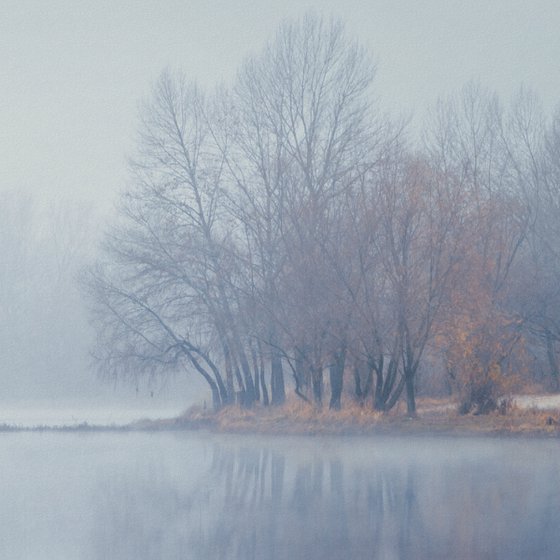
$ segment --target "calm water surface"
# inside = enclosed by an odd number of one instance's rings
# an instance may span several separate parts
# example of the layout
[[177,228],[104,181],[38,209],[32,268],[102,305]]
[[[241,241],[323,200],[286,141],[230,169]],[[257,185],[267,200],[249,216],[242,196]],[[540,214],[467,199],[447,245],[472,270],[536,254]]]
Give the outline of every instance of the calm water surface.
[[0,433],[0,558],[39,560],[292,559],[496,559],[560,559],[560,445],[554,440],[445,439],[441,438],[302,438],[226,436],[197,433],[108,433],[86,434],[58,433]]

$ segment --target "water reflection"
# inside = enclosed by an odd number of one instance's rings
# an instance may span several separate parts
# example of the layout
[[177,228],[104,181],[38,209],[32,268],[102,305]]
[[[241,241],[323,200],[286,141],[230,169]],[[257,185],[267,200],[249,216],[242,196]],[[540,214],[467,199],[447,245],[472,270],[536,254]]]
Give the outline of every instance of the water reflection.
[[558,558],[560,536],[557,527],[560,520],[560,458],[557,448],[549,442],[390,439],[354,441],[273,439],[254,441],[243,438],[215,438],[208,440],[176,439],[174,444],[193,453],[203,453],[207,460],[194,466],[187,461],[182,470],[174,463],[147,464],[133,472],[98,479],[92,539],[94,558],[131,559],[292,559],[430,558]]

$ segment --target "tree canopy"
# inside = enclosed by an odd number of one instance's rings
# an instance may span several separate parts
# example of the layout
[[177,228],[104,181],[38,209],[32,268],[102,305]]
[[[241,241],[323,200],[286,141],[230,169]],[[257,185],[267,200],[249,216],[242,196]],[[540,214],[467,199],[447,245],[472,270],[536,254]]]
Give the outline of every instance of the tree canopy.
[[412,143],[403,125],[384,116],[374,102],[374,67],[367,52],[347,36],[342,23],[309,16],[295,22],[286,22],[260,54],[245,60],[233,85],[208,95],[179,72],[163,71],[142,109],[136,152],[130,164],[130,182],[121,199],[117,223],[107,232],[100,260],[88,270],[86,282],[98,337],[94,353],[99,367],[116,375],[160,375],[181,369],[201,375],[209,385],[215,409],[236,402],[246,406],[283,403],[289,374],[297,395],[322,407],[328,389],[330,408],[340,408],[345,387],[359,401],[387,411],[404,394],[410,416],[416,413],[415,396],[420,384],[438,383],[460,393],[464,410],[494,407],[497,393],[512,380],[547,369],[558,383],[556,353],[560,332],[555,310],[560,303],[558,238],[560,170],[558,115],[547,120],[533,95],[524,89],[506,111],[495,95],[474,84],[436,106],[424,128],[424,140]]

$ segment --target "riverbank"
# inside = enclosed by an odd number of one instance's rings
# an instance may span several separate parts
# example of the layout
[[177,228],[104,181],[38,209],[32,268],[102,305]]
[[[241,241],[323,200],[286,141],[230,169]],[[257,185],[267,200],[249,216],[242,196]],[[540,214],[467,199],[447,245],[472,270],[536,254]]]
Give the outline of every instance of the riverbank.
[[118,424],[98,424],[85,422],[74,424],[40,424],[34,425],[0,424],[0,432],[116,432],[206,430],[221,433],[284,435],[409,435],[560,437],[560,395],[525,395],[510,399],[506,408],[486,415],[458,415],[456,403],[449,399],[418,399],[418,413],[416,418],[407,418],[403,403],[388,413],[377,412],[366,406],[362,407],[347,401],[341,411],[332,411],[327,408],[320,410],[294,397],[281,407],[268,407],[256,406],[249,410],[234,406],[225,408],[217,413],[200,407],[192,407],[181,415],[161,418],[149,418]]
[[388,413],[376,412],[367,407],[347,404],[341,411],[319,410],[303,402],[291,401],[281,407],[258,407],[248,410],[237,407],[228,407],[216,413],[194,407],[178,418],[155,421],[142,421],[135,424],[134,429],[158,430],[181,429],[206,429],[223,433],[239,433],[295,435],[374,435],[378,434],[484,436],[531,436],[560,437],[560,407],[540,409],[535,397],[522,404],[511,404],[506,411],[498,411],[485,415],[458,415],[456,404],[448,399],[419,399],[417,418],[406,417],[405,410],[397,408]]

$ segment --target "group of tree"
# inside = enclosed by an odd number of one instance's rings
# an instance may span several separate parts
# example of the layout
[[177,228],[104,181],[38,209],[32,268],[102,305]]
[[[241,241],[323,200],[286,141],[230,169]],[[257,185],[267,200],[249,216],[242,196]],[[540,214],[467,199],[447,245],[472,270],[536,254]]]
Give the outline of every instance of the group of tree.
[[521,376],[547,370],[558,383],[556,348],[560,335],[560,116],[546,118],[533,94],[522,89],[507,111],[490,91],[470,83],[459,95],[439,102],[424,125],[422,141],[413,143],[403,122],[387,118],[375,104],[372,85],[375,71],[367,52],[346,36],[342,23],[310,16],[283,24],[263,52],[244,61],[232,86],[207,95],[178,72],[164,71],[142,109],[136,154],[130,165],[130,183],[121,198],[117,221],[106,235],[101,257],[85,276],[98,341],[94,352],[100,371],[118,376],[163,375],[182,370],[204,377],[216,408],[232,403],[274,405],[283,403],[289,378],[298,396],[321,407],[328,397],[330,408],[340,408],[344,388],[358,400],[387,411],[404,395],[409,415],[416,414],[415,392],[438,372],[444,384],[461,395],[464,410],[493,407],[497,389]]

